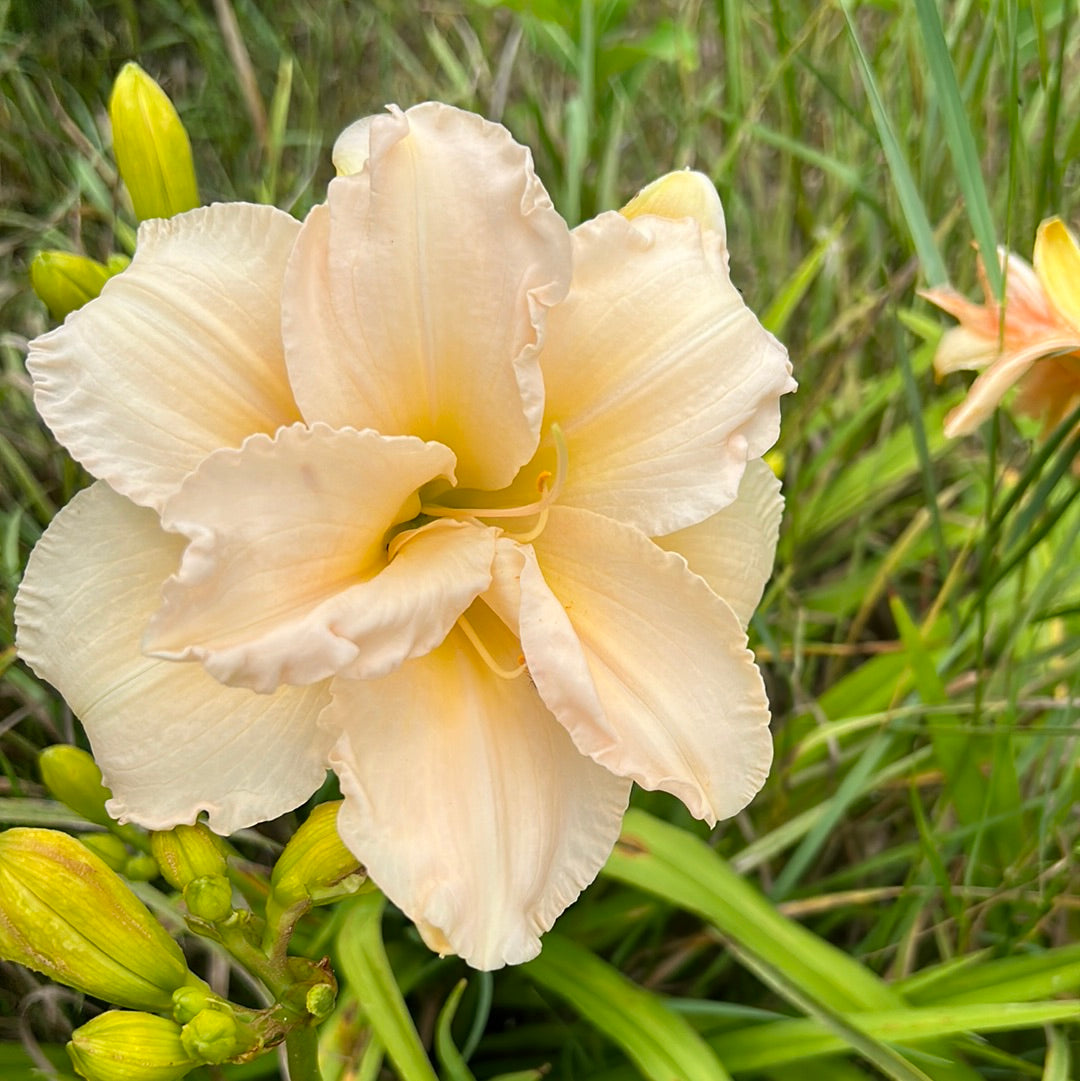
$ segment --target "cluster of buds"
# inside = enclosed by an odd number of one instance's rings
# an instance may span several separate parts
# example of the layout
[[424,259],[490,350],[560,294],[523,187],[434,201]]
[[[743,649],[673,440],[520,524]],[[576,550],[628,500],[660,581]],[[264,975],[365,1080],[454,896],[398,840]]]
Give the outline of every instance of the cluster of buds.
[[[76,838],[54,830],[16,827],[0,834],[0,959],[15,961],[79,991],[119,1007],[99,1015],[75,1031],[67,1049],[77,1073],[91,1081],[174,1081],[201,1065],[246,1061],[284,1041],[294,1029],[319,1023],[333,1011],[337,985],[327,964],[286,954],[294,925],[312,906],[356,893],[365,882],[364,872],[335,832],[338,803],[318,806],[285,847],[263,892],[266,918],[256,915],[234,892],[228,845],[203,825],[181,826],[149,836],[111,821],[105,808],[110,795],[92,758],[77,748],[57,745],[41,755],[41,774],[52,794],[88,824],[109,830]],[[190,929],[221,944],[270,990],[274,1004],[260,1011],[239,1006],[215,994],[205,982],[190,971],[181,948],[119,875],[132,879],[163,878],[183,901]]]

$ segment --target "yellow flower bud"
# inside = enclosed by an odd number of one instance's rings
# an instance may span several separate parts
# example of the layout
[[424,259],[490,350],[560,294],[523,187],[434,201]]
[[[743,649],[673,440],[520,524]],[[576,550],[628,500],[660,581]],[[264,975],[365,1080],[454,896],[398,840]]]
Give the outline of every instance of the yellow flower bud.
[[129,191],[137,219],[168,217],[198,207],[200,202],[189,139],[177,112],[168,97],[151,76],[135,63],[127,63],[115,81],[109,104],[114,153],[120,174]]
[[343,843],[336,829],[337,814],[342,801],[318,805],[289,841],[278,860],[271,875],[271,898],[284,907],[306,900],[316,903],[352,892],[364,876],[362,865]]
[[51,250],[38,253],[31,262],[30,271],[31,285],[37,297],[45,303],[54,319],[61,321],[71,312],[98,296],[103,286],[113,272],[106,266],[88,257],[67,252]]
[[181,949],[117,875],[104,862],[75,839],[57,831],[32,828],[14,828],[0,834],[0,957],[25,965],[71,987],[122,1006],[154,1010],[170,1010],[173,992],[186,984],[202,982],[188,971]]
[[218,1064],[239,1056],[251,1047],[253,1042],[230,1012],[211,1007],[200,1011],[182,1028],[181,1039],[185,1050],[197,1061],[214,1064]]
[[109,1011],[98,1016],[75,1031],[67,1049],[75,1070],[88,1081],[177,1081],[198,1065],[197,1061],[189,1056],[182,1042],[180,1026],[169,1019],[146,1013],[119,1011]]
[[211,923],[221,922],[227,919],[233,911],[231,886],[228,879],[221,875],[208,875],[193,879],[184,887],[183,894],[184,900],[191,915]]
[[110,790],[103,785],[101,772],[90,754],[73,745],[59,744],[45,748],[39,756],[38,763],[43,782],[54,797],[89,821],[102,826],[109,826],[113,821],[105,810],[105,801],[112,797]]
[[109,868],[122,875],[131,857],[126,846],[121,839],[112,834],[105,834],[90,834],[84,835],[79,838],[82,843],[105,862]]
[[203,824],[180,825],[166,831],[151,833],[151,848],[163,876],[174,888],[181,890],[194,879],[209,876],[225,876],[227,871],[226,852],[222,840]]

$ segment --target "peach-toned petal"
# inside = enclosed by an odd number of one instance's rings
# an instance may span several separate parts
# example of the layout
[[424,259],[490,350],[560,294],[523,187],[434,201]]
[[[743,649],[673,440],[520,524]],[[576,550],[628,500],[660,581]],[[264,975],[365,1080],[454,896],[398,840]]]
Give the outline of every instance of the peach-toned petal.
[[290,377],[305,419],[438,440],[455,451],[462,486],[495,489],[506,486],[535,450],[543,408],[543,383],[536,357],[545,309],[564,296],[570,273],[568,233],[532,168],[530,152],[514,142],[504,128],[447,106],[429,104],[375,118],[369,127],[370,155],[361,173],[332,180],[326,206],[315,209],[304,225],[286,277],[284,329]]
[[184,541],[161,530],[154,512],[139,508],[100,482],[78,495],[56,518],[33,552],[17,598],[18,650],[23,659],[61,692],[84,724],[112,795],[111,813],[156,830],[194,821],[200,810],[208,811],[210,827],[225,834],[286,812],[304,801],[322,783],[331,737],[316,726],[316,717],[329,698],[326,685],[262,695],[216,683],[200,666],[153,659],[140,654],[139,639],[159,600],[161,583],[177,568]]
[[1043,358],[1028,371],[1019,382],[1017,394],[1013,404],[1016,411],[1040,421],[1045,434],[1058,425],[1080,402],[1080,356],[1072,354],[1064,356]]
[[208,458],[166,505],[162,524],[191,538],[176,576],[166,584],[162,609],[152,621],[143,647],[173,660],[199,659],[218,680],[268,693],[283,682],[309,685],[344,670],[367,677],[384,674],[404,659],[435,647],[476,595],[489,586],[495,531],[461,523],[437,523],[393,545],[398,554],[390,564],[387,548],[394,528],[419,514],[418,488],[436,477],[453,476],[453,455],[443,446],[408,437],[384,437],[372,431],[337,430],[321,425],[281,429],[274,438],[254,436],[237,451],[221,451]]
[[342,733],[330,757],[346,799],[338,818],[339,833],[386,895],[413,920],[430,947],[441,953],[455,952],[476,968],[491,969],[528,960],[539,952],[539,937],[595,876],[615,844],[630,785],[579,753],[544,705],[527,677],[509,680],[494,675],[459,629],[440,648],[380,681],[334,680],[332,704],[324,716],[326,727]]
[[949,328],[942,335],[933,359],[934,370],[940,376],[963,370],[982,370],[1002,355],[1001,346],[996,336],[986,337],[971,329],[966,325]]
[[786,352],[759,324],[728,277],[716,236],[702,233],[697,223],[646,216],[633,222],[609,212],[574,231],[574,277],[568,299],[550,313],[542,359],[548,399],[545,424],[560,424],[569,450],[569,469],[559,502],[595,511],[634,525],[650,535],[662,535],[703,520],[734,499],[747,461],[761,455],[778,438],[780,396],[794,388]]
[[137,252],[129,268],[106,283],[101,296],[70,316],[63,326],[31,342],[27,365],[34,381],[36,405],[57,438],[88,470],[137,503],[157,508],[203,457],[219,447],[236,446],[252,432],[269,432],[300,418],[285,373],[280,331],[280,293],[285,266],[300,225],[274,207],[235,203],[201,208],[168,220],[151,220],[140,226]]
[[619,211],[625,218],[632,219],[645,215],[654,215],[671,219],[693,218],[703,229],[715,231],[723,241],[726,237],[726,225],[722,205],[715,187],[706,175],[695,171],[684,170],[669,173],[646,186]]
[[[577,747],[613,772],[677,796],[693,814],[711,823],[741,811],[765,781],[772,755],[768,705],[761,677],[736,614],[676,554],[665,552],[634,528],[581,509],[554,507],[544,532],[534,543],[542,583],[530,575],[527,561],[521,575],[521,645],[532,677],[542,697],[571,734]],[[596,712],[592,689],[584,683],[563,630],[552,616],[548,590],[561,602],[586,659],[602,714]]]
[[1040,281],[1054,307],[1061,316],[1076,332],[1080,334],[1080,250],[1072,234],[1060,219],[1052,218],[1042,223],[1038,229],[1034,249],[1034,267]]
[[780,492],[780,481],[764,461],[757,459],[748,463],[735,501],[702,523],[656,539],[657,545],[684,556],[692,571],[704,578],[716,594],[725,600],[735,612],[743,628],[747,627],[772,572],[784,502]]
[[1003,355],[981,373],[972,385],[965,400],[945,417],[944,429],[947,436],[956,437],[972,432],[993,413],[1009,390],[1030,371],[1033,364],[1041,358],[1057,353],[1068,353],[1080,350],[1080,335],[1074,337],[1040,340],[1029,346]]

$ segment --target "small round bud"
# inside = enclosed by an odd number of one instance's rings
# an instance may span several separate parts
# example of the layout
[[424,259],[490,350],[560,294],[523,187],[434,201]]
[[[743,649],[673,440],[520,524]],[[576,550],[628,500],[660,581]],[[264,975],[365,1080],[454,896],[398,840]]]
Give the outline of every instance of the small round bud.
[[177,1024],[184,1025],[200,1012],[208,1008],[223,1009],[229,1009],[228,1004],[216,995],[205,985],[192,985],[177,989],[172,995],[172,1015]]
[[159,217],[166,218],[197,207],[200,203],[189,139],[180,118],[168,96],[148,73],[135,63],[127,63],[116,78],[109,104],[114,153],[120,174],[130,194],[136,216],[141,220]]
[[305,1003],[307,1012],[318,1021],[322,1021],[330,1015],[334,1008],[336,1000],[336,996],[332,987],[324,982],[313,986],[307,992]]
[[78,990],[121,1006],[150,1010],[169,1009],[175,989],[198,980],[189,972],[181,949],[123,881],[98,857],[76,839],[58,831],[30,828],[14,828],[0,833],[0,958],[15,961]]
[[122,874],[130,858],[126,845],[119,838],[112,834],[88,834],[80,836],[80,840],[84,845],[98,856],[114,871]]
[[151,881],[159,876],[160,871],[157,863],[152,856],[144,853],[137,853],[127,860],[123,869],[124,876],[133,881]]
[[152,1014],[128,1011],[109,1011],[98,1016],[75,1031],[67,1049],[75,1070],[88,1081],[178,1081],[199,1063],[188,1054],[182,1043],[180,1027],[172,1021]]
[[151,848],[162,875],[174,888],[182,890],[192,880],[207,876],[224,876],[227,872],[225,849],[221,839],[200,822],[193,825],[179,825],[167,831],[151,833]]
[[89,821],[106,827],[112,825],[112,820],[105,809],[106,800],[111,799],[111,792],[103,785],[101,772],[91,756],[87,752],[69,744],[56,744],[41,751],[38,762],[43,782],[54,797]]
[[246,1047],[238,1040],[239,1026],[231,1013],[208,1007],[196,1014],[182,1029],[181,1041],[186,1052],[197,1061],[213,1064],[218,1064],[243,1053]]
[[211,923],[221,922],[227,919],[233,911],[232,898],[232,889],[228,879],[220,875],[208,875],[191,880],[183,889],[184,900],[191,915]]

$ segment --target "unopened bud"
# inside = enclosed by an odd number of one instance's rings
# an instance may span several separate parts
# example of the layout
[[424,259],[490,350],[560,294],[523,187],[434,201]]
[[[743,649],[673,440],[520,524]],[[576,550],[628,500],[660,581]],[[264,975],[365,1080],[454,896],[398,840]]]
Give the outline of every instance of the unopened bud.
[[93,259],[73,253],[51,250],[41,252],[33,258],[30,268],[30,281],[35,293],[46,305],[54,320],[61,321],[69,314],[98,296],[112,272],[108,267]]
[[75,1070],[88,1081],[177,1081],[198,1065],[198,1061],[190,1056],[183,1045],[180,1026],[170,1019],[146,1013],[127,1011],[107,1011],[74,1031],[67,1049]]
[[91,755],[79,748],[69,744],[57,744],[46,748],[39,756],[38,763],[43,782],[54,797],[89,821],[102,826],[114,824],[105,809],[105,801],[111,798],[111,791],[103,785],[101,772]]
[[211,923],[221,922],[227,919],[233,911],[232,898],[232,889],[228,879],[220,875],[209,875],[193,879],[184,887],[183,894],[184,900],[191,915]]
[[184,1025],[200,1012],[208,1008],[222,1009],[226,1010],[230,1008],[227,1002],[216,995],[205,985],[183,987],[174,992],[172,998],[172,1016],[180,1025]]
[[317,903],[355,891],[366,875],[360,862],[343,843],[336,829],[337,814],[342,801],[318,805],[288,842],[272,871],[271,880],[271,895],[273,900],[284,907],[306,900]]
[[163,876],[170,885],[182,891],[193,879],[209,876],[224,876],[227,871],[225,851],[222,840],[201,823],[193,825],[179,825],[167,831],[151,833],[151,849]]
[[78,990],[121,1006],[153,1010],[170,1009],[173,991],[185,984],[199,982],[189,971],[179,946],[106,863],[75,839],[57,831],[32,828],[14,828],[0,834],[0,958],[15,961]]
[[160,873],[159,867],[153,857],[145,853],[136,853],[127,860],[122,871],[123,875],[131,881],[143,881],[148,882],[158,877]]
[[239,1024],[231,1013],[210,1007],[201,1011],[183,1026],[181,1038],[184,1048],[192,1058],[204,1063],[219,1064],[244,1053],[250,1045],[250,1041],[245,1041]]
[[135,63],[128,63],[122,68],[115,82],[109,104],[114,153],[120,174],[129,191],[136,216],[139,220],[170,217],[200,205],[189,139],[177,112],[167,95],[149,74]]
[[310,988],[306,993],[305,1006],[308,1013],[318,1021],[322,1021],[330,1015],[334,1008],[336,1000],[336,994],[332,986],[326,983],[318,983]]
[[126,845],[114,834],[87,834],[80,837],[81,842],[104,861],[109,868],[118,873],[122,873],[131,858]]

